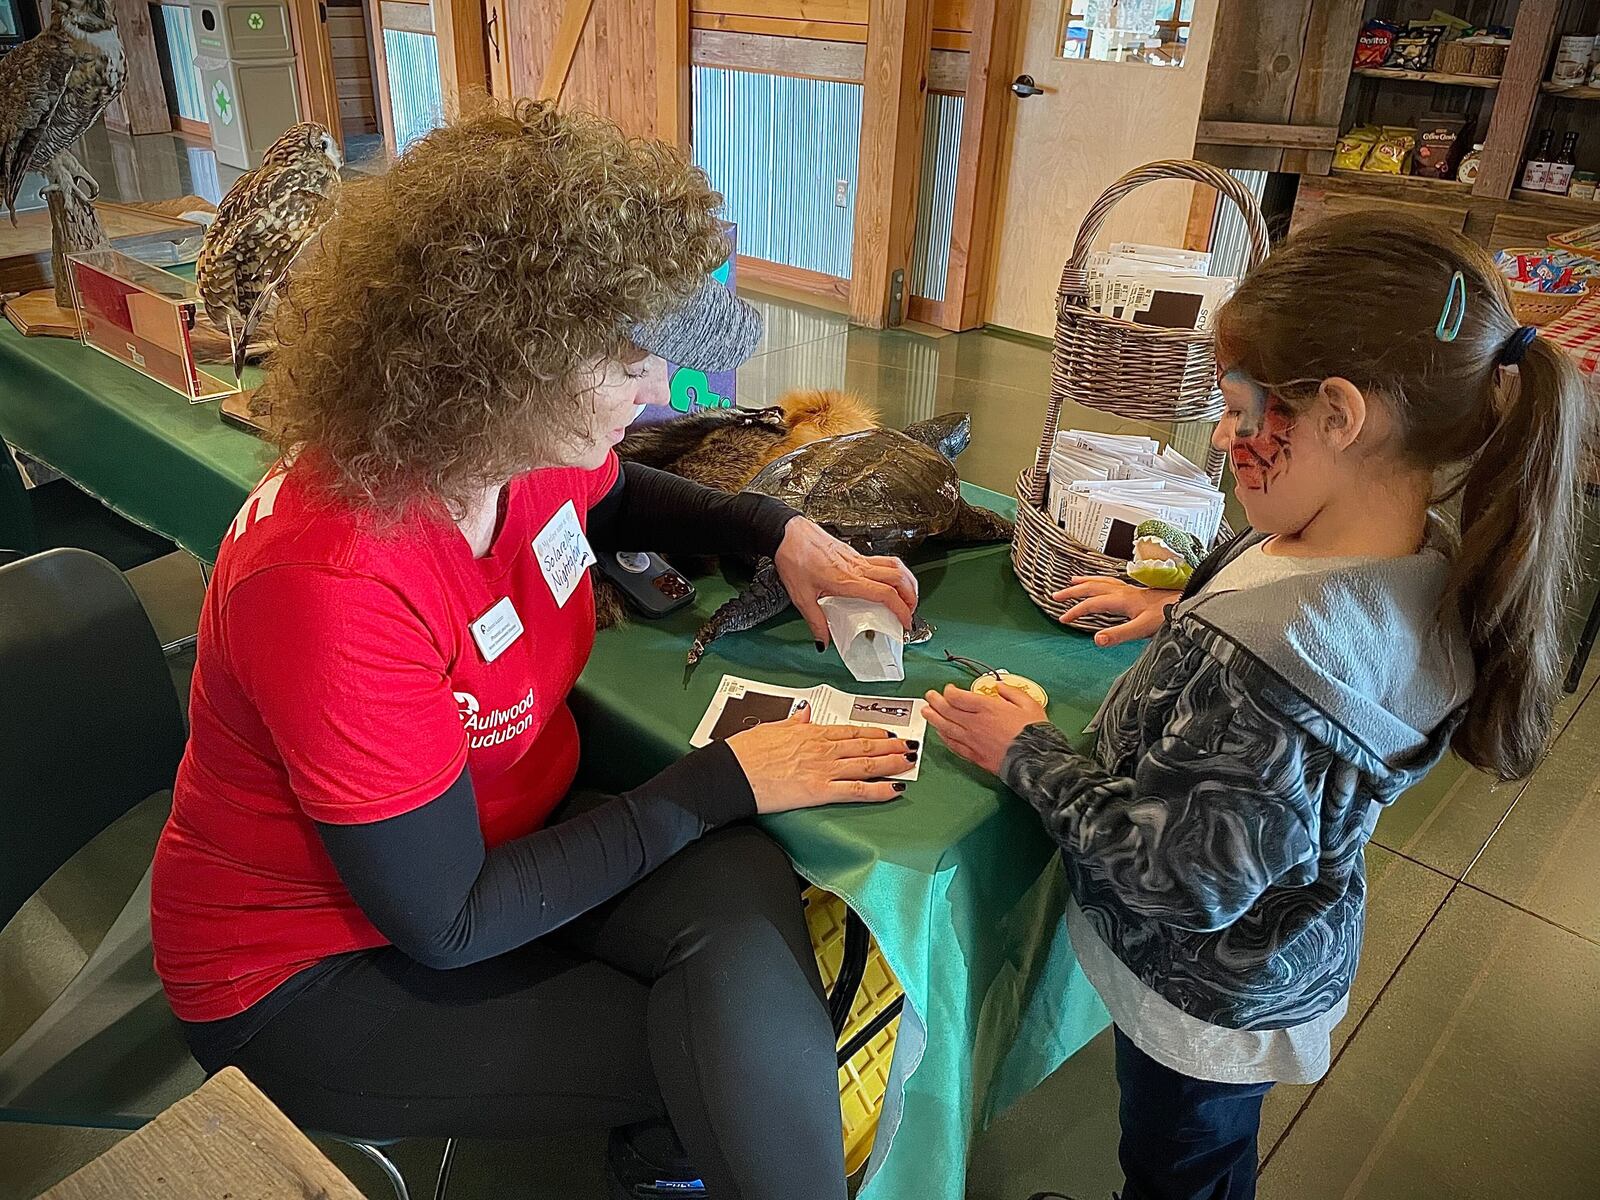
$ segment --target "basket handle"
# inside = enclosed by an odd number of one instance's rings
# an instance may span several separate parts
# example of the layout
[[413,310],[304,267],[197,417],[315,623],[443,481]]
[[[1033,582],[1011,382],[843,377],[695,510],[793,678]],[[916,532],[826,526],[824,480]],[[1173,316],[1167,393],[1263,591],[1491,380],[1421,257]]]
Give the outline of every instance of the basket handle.
[[1145,184],[1166,180],[1189,180],[1208,185],[1232,202],[1244,219],[1251,243],[1251,254],[1246,269],[1252,269],[1264,260],[1270,249],[1269,233],[1258,203],[1248,189],[1230,174],[1210,164],[1194,160],[1167,159],[1150,162],[1129,171],[1107,188],[1091,207],[1081,223],[1072,254],[1066,265],[1057,298],[1074,292],[1069,285],[1075,274],[1080,278],[1086,261],[1110,211],[1121,199]]
[[[1166,180],[1189,180],[1210,186],[1233,203],[1243,218],[1252,244],[1246,271],[1260,264],[1270,251],[1270,237],[1256,197],[1230,174],[1205,162],[1185,159],[1155,160],[1130,170],[1107,188],[1091,207],[1080,226],[1072,254],[1064,268],[1057,294],[1058,307],[1067,296],[1081,294],[1086,278],[1083,268],[1108,214],[1121,199],[1144,184]],[[1063,399],[1053,387],[1026,498],[1034,507],[1043,510],[1047,494],[1048,468]]]

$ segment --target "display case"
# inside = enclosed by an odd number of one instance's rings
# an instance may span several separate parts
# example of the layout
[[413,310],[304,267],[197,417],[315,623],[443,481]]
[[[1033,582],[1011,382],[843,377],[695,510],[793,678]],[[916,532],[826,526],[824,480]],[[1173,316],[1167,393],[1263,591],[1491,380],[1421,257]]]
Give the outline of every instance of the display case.
[[194,282],[109,248],[69,255],[67,261],[82,342],[181,394],[194,404],[238,392],[229,366],[204,364],[197,359],[194,334],[201,303]]

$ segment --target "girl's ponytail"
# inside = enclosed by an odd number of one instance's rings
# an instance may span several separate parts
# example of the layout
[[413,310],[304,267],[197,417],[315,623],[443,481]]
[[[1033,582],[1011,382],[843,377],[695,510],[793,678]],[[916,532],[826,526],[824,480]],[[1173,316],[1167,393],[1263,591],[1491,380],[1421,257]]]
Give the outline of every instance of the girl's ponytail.
[[1565,603],[1572,579],[1576,504],[1587,425],[1587,395],[1577,368],[1558,347],[1539,337],[1519,347],[1520,329],[1506,345],[1523,353],[1498,413],[1462,484],[1461,539],[1445,601],[1460,613],[1477,669],[1477,683],[1464,721],[1452,747],[1462,759],[1505,780],[1529,774],[1543,751],[1551,727],[1565,640]]

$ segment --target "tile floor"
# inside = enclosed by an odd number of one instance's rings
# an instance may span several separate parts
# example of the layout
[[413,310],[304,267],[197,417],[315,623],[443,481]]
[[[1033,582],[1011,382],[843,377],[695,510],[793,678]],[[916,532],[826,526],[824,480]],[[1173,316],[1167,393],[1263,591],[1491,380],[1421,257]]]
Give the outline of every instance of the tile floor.
[[[1499,1200],[1506,1197],[1587,1200],[1600,1196],[1600,828],[1600,702],[1593,702],[1599,664],[1562,708],[1560,729],[1546,760],[1526,785],[1496,785],[1449,759],[1383,818],[1367,857],[1371,891],[1367,943],[1348,1018],[1336,1033],[1336,1062],[1319,1086],[1277,1088],[1268,1098],[1261,1142],[1263,1200]],[[766,343],[740,376],[741,403],[766,402],[792,385],[846,387],[868,396],[896,425],[960,407],[974,412],[975,436],[961,469],[974,482],[1007,491],[1037,440],[1049,375],[1048,353],[1037,345],[983,332],[941,337],[851,330],[841,316],[789,298],[751,295],[767,314]],[[978,1139],[968,1185],[969,1200],[1022,1200],[1040,1188],[1101,1200],[1120,1182],[1115,1159],[1116,1093],[1108,1038],[1102,1036]],[[0,935],[0,1045],[5,1045],[81,962],[142,870],[162,812],[159,799],[132,814],[60,875]],[[469,1143],[460,1157],[451,1194],[459,1200],[511,1197],[601,1200],[596,1138],[563,1138],[519,1144]],[[113,1134],[0,1126],[0,1200],[29,1197],[113,1141]],[[166,637],[192,627],[199,586],[189,565],[176,557],[140,570],[136,583]],[[178,1064],[128,1087],[168,1099],[191,1085],[193,1068]],[[373,1170],[336,1145],[329,1152],[371,1197],[387,1195]],[[436,1147],[416,1142],[398,1155],[422,1179]],[[1072,420],[1112,431],[1130,423],[1079,411]],[[172,151],[156,146],[137,155],[155,160]]]

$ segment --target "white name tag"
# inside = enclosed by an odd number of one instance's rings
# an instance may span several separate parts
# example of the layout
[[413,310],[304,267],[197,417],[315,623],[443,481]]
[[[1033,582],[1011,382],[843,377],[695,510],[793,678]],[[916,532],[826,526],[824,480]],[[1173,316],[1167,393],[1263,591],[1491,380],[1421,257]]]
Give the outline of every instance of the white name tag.
[[509,597],[504,597],[478,618],[471,622],[470,631],[486,663],[493,663],[524,631],[524,627]]
[[532,542],[532,549],[558,607],[563,607],[583,579],[585,570],[597,561],[579,523],[574,503],[568,500]]

